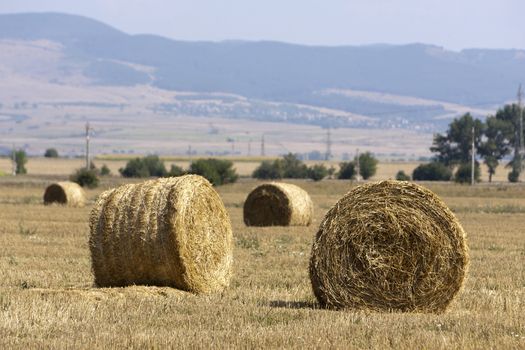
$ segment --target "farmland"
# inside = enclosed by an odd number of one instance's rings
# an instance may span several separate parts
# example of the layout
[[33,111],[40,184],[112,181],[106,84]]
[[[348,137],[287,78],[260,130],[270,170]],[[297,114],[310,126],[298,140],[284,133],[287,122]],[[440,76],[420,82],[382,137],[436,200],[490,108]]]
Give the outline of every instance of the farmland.
[[100,192],[127,181],[120,178],[105,178],[98,189],[87,191],[89,203],[84,209],[42,205],[43,189],[53,179],[64,178],[70,169],[56,167],[58,173],[13,178],[0,177],[0,348],[64,348],[68,347],[97,348],[119,347],[134,348],[192,347],[301,348],[305,347],[366,348],[417,348],[434,349],[457,348],[525,348],[525,325],[523,315],[525,311],[525,238],[522,231],[525,218],[525,187],[502,184],[471,187],[451,184],[425,184],[444,199],[456,214],[467,232],[471,258],[470,271],[463,291],[447,313],[440,315],[365,312],[352,310],[334,311],[319,309],[310,287],[307,268],[312,239],[325,212],[355,184],[345,181],[293,181],[311,194],[315,208],[314,223],[308,227],[280,227],[260,228],[246,227],[242,220],[242,206],[247,193],[259,182],[249,179],[217,188],[231,217],[234,234],[234,274],[230,288],[219,294],[197,296],[169,288],[135,286],[124,288],[94,288],[87,242],[89,232],[87,220],[93,201]]

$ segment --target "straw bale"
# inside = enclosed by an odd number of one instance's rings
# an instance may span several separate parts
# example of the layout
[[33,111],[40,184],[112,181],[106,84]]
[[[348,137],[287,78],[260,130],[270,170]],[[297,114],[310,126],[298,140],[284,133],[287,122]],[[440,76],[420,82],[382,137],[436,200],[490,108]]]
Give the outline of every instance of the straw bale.
[[293,184],[272,182],[260,185],[253,190],[248,196],[244,204],[244,221],[247,226],[307,226],[312,222],[313,210],[313,204],[308,193],[301,188]]
[[86,200],[86,196],[84,191],[81,186],[76,183],[72,182],[59,182],[49,185],[46,189],[44,195],[44,204],[48,205],[51,204],[63,204],[68,206],[77,207],[84,207]]
[[91,234],[89,243],[92,260],[92,268],[95,278],[95,284],[99,287],[137,285],[146,285],[169,286],[195,293],[207,293],[221,290],[229,285],[232,265],[232,231],[229,216],[218,194],[207,180],[197,174],[152,180],[139,184],[129,184],[104,192],[99,198],[92,211],[90,221]]
[[359,186],[351,190],[332,207],[324,218],[314,239],[309,268],[313,291],[321,305],[330,308],[352,308],[385,311],[444,312],[461,289],[467,272],[469,258],[465,233],[457,219],[447,206],[432,191],[413,183],[398,181],[383,181]]

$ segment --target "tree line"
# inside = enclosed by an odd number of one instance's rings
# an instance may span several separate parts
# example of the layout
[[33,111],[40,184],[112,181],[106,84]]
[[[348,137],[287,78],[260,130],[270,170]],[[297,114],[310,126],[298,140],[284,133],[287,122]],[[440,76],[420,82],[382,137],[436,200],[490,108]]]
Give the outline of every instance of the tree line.
[[434,135],[433,143],[430,149],[434,156],[432,163],[419,166],[413,173],[413,180],[449,180],[452,176],[452,170],[456,168],[455,180],[459,182],[470,182],[471,172],[472,144],[473,140],[477,156],[475,163],[475,181],[480,181],[480,160],[487,166],[489,177],[487,181],[491,182],[499,165],[506,157],[510,156],[510,160],[505,166],[510,169],[507,177],[510,182],[517,182],[522,169],[522,163],[520,151],[520,138],[523,132],[521,124],[521,110],[517,104],[509,104],[500,109],[493,115],[489,115],[485,121],[475,118],[469,113],[453,120],[445,133]]

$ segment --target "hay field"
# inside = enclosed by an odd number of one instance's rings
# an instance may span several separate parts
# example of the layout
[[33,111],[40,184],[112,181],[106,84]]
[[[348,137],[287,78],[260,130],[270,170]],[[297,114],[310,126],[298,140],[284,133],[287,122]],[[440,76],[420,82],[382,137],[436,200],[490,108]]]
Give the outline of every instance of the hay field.
[[314,223],[309,227],[246,227],[241,216],[244,197],[258,182],[248,180],[218,189],[231,216],[234,234],[234,274],[230,288],[219,294],[198,296],[168,288],[138,286],[123,288],[93,288],[88,245],[88,216],[97,194],[123,181],[119,179],[105,180],[97,190],[87,191],[89,202],[84,209],[42,205],[43,190],[52,179],[32,177],[2,177],[0,183],[0,348],[163,348],[167,347],[204,348],[328,348],[385,349],[414,348],[437,349],[461,348],[470,349],[495,348],[516,349],[525,348],[525,237],[523,229],[525,221],[525,186],[478,186],[474,188],[449,184],[430,185],[456,213],[468,234],[471,253],[471,265],[465,288],[448,313],[440,315],[318,310],[310,285],[307,268],[312,239],[324,213],[352,186],[348,181],[296,182],[310,193],[315,207]]

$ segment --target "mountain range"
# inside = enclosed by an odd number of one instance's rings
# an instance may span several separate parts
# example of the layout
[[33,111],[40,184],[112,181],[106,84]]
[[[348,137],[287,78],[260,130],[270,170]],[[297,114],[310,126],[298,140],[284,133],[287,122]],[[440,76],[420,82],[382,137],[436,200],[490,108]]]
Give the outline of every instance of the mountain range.
[[[167,94],[174,93],[167,99],[150,101],[146,108],[153,113],[164,113],[298,123],[334,127],[386,128],[404,128],[430,131],[442,130],[452,117],[470,111],[483,117],[503,104],[514,99],[519,84],[525,81],[525,50],[468,49],[458,52],[427,44],[353,46],[335,47],[308,46],[264,41],[187,42],[148,34],[130,35],[98,21],[80,16],[55,13],[0,14],[0,72],[5,93],[0,99],[6,115],[18,114],[6,107],[23,104],[88,105],[102,107],[114,104],[123,108],[134,101],[130,94],[124,104],[108,98],[107,89],[135,89],[142,86]],[[81,87],[89,89],[90,93],[77,93]],[[94,92],[107,91],[103,96]]]

